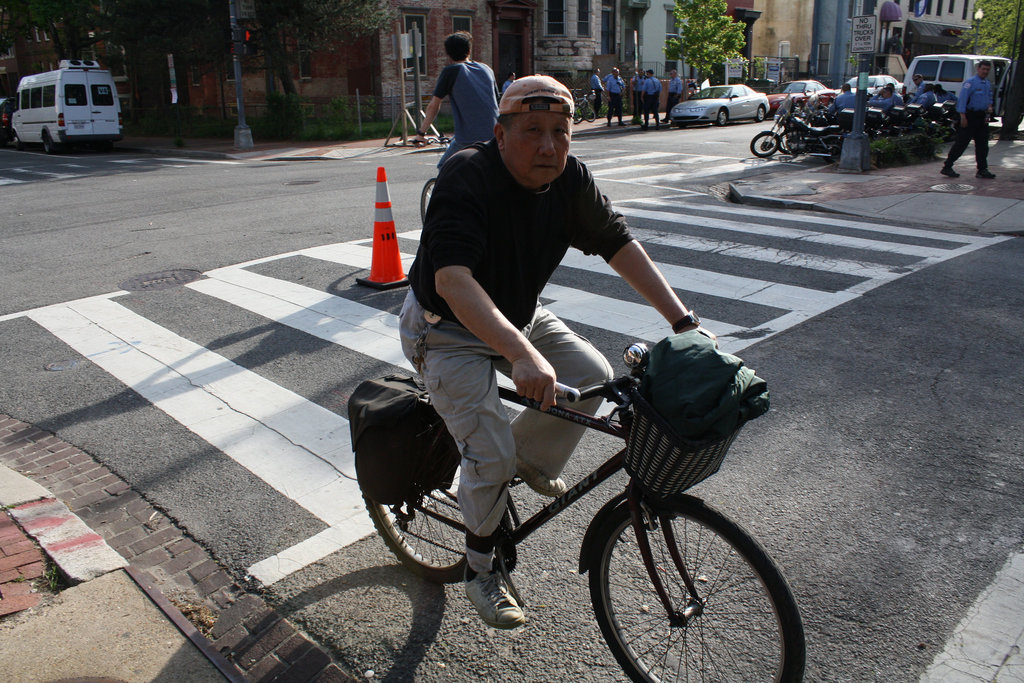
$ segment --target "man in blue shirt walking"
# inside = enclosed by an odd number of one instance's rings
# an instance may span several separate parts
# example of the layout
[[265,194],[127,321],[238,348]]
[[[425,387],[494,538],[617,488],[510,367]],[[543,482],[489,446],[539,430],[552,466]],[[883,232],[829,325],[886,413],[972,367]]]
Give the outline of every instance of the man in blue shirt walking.
[[673,69],[670,73],[670,77],[667,89],[667,100],[664,123],[670,123],[671,109],[681,100],[683,87],[682,81],[678,74],[677,70]]
[[618,67],[613,67],[612,72],[605,76],[604,81],[605,89],[609,96],[609,100],[607,114],[607,125],[611,127],[611,122],[613,114],[617,114],[619,126],[625,126],[622,117],[622,92],[625,86],[625,82],[621,79]]
[[992,86],[987,78],[991,69],[991,61],[983,60],[978,63],[976,75],[964,82],[959,94],[956,108],[960,115],[960,124],[955,141],[940,172],[943,175],[954,178],[960,175],[953,170],[953,164],[963,153],[972,139],[974,140],[977,170],[976,177],[994,180],[995,175],[990,172],[987,165],[988,147],[988,118],[993,110]]
[[602,93],[604,92],[604,87],[602,81],[600,69],[595,68],[590,80],[590,87],[593,92],[594,98],[593,105],[595,116],[601,116]]

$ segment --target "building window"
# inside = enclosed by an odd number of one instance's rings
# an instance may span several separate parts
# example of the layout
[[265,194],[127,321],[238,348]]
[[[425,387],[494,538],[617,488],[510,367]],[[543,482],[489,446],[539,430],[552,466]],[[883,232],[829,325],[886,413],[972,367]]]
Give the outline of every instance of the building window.
[[452,18],[452,31],[455,32],[463,31],[472,34],[472,17],[459,15],[454,15]]
[[678,30],[674,10],[666,10],[666,42],[670,39],[674,39],[678,37]]
[[[425,77],[427,73],[427,65],[425,45],[425,33],[426,15],[422,14],[407,14],[403,16],[405,32],[411,34],[413,27],[417,29],[419,35],[419,39],[417,48],[419,52],[419,57],[418,74]],[[410,69],[415,66],[413,59],[410,57],[405,60],[405,68]]]
[[192,64],[189,69],[190,75],[190,82],[193,87],[200,87],[202,84],[202,73],[198,65]]
[[954,13],[954,6],[955,0],[949,0],[949,3],[947,11],[950,15]]
[[616,52],[615,41],[615,16],[613,7],[603,6],[601,14],[601,54],[613,54]]
[[968,7],[969,3],[968,0],[964,0],[962,12],[962,20],[966,21],[968,17]]
[[830,61],[831,45],[828,43],[820,43],[818,47],[818,56],[817,73],[820,75],[826,75],[830,73]]
[[547,8],[546,35],[565,35],[565,0],[547,0]]
[[591,28],[590,13],[591,11],[590,0],[578,0],[578,10],[577,35],[587,37],[591,36]]
[[312,78],[311,57],[312,51],[304,44],[299,42],[297,46],[297,59],[299,75],[300,80],[309,80]]

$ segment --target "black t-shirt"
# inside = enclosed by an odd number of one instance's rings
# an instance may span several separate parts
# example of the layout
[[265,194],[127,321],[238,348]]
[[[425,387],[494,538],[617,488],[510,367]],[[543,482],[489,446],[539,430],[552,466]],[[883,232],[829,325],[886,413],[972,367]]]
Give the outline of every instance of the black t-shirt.
[[479,143],[454,155],[442,168],[432,194],[417,255],[408,275],[415,295],[423,307],[457,323],[457,318],[435,288],[435,271],[451,265],[467,266],[501,312],[518,329],[531,322],[540,293],[570,245],[588,254],[599,254],[607,261],[632,238],[622,215],[614,211],[606,197],[600,194],[588,169],[573,156],[569,156],[564,173],[543,191],[534,192],[518,185],[502,162],[496,142]]

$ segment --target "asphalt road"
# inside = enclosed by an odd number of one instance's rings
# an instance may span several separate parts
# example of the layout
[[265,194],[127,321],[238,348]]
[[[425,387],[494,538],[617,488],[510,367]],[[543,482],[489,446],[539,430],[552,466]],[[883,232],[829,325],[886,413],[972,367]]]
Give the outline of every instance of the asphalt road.
[[[1008,556],[1020,550],[1024,437],[1019,417],[1022,394],[1021,241],[840,220],[726,206],[699,193],[703,168],[741,165],[756,124],[717,129],[636,133],[581,140],[575,150],[593,168],[603,189],[629,217],[688,304],[717,325],[724,343],[770,382],[773,410],[744,430],[721,472],[694,491],[751,530],[783,568],[802,609],[808,641],[808,681],[915,681]],[[353,282],[366,268],[328,245],[365,241],[372,232],[375,169],[385,165],[399,233],[418,229],[418,194],[437,157],[378,153],[339,162],[199,163],[126,154],[49,156],[0,149],[0,179],[21,179],[4,187],[0,236],[0,410],[61,435],[101,460],[201,541],[238,579],[330,528],[361,524],[344,449],[346,399],[360,379],[393,371],[398,361],[386,333],[405,293],[367,291]],[[277,577],[264,588],[268,599],[333,653],[341,666],[385,680],[621,680],[594,621],[585,579],[575,572],[580,538],[595,510],[623,483],[620,475],[556,519],[521,548],[517,585],[527,598],[530,623],[515,633],[498,633],[480,625],[460,590],[424,584],[400,568],[375,536],[358,540]],[[613,360],[644,327],[617,317],[622,310],[643,310],[627,289],[592,263],[575,261],[558,271],[545,298]],[[207,276],[187,287],[121,292],[129,278],[169,270],[195,270]],[[567,473],[578,478],[615,446],[596,434],[585,438]],[[251,421],[229,433],[218,427],[210,396]],[[325,462],[332,463],[328,497],[312,494]],[[414,252],[416,235],[403,234],[401,251]],[[369,341],[352,334],[361,329],[379,330]],[[720,136],[722,152],[711,152],[707,141]]]

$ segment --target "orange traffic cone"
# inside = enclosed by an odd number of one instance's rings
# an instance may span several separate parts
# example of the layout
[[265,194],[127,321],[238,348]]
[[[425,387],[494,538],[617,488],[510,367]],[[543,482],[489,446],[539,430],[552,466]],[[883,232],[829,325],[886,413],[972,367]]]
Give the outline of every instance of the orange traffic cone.
[[395,225],[393,220],[386,175],[384,167],[379,167],[377,173],[376,203],[371,271],[369,278],[357,278],[358,283],[379,289],[388,289],[408,285],[408,279],[404,276],[397,240]]

